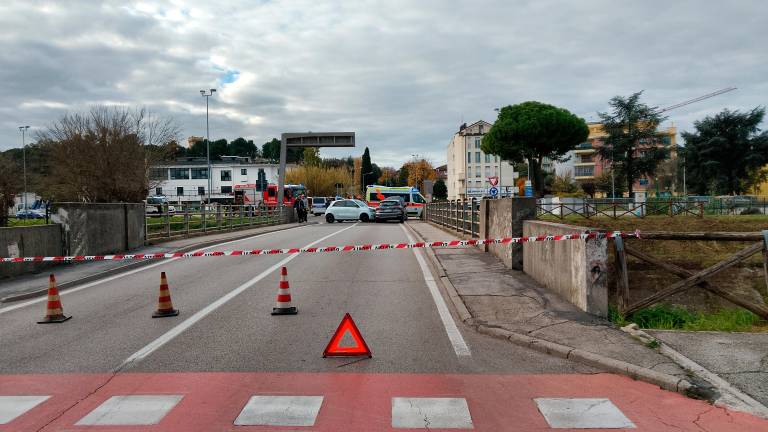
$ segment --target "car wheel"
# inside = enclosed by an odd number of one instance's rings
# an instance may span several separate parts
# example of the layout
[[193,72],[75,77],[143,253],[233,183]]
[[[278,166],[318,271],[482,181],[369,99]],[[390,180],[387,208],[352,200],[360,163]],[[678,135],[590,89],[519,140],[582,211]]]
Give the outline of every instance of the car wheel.
[[327,223],[332,223],[334,222],[334,218],[333,214],[328,214],[327,213],[326,218]]
[[360,221],[363,222],[369,222],[370,220],[370,218],[368,214],[366,213],[362,213],[360,216]]
[[399,220],[400,223],[404,223],[406,218],[403,216],[401,216],[401,218]]

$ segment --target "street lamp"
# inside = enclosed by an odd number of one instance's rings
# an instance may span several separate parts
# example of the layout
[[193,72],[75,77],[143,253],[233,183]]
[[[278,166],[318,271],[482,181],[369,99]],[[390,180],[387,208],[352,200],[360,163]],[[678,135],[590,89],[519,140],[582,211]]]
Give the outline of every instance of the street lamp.
[[21,131],[22,135],[23,162],[23,176],[24,190],[23,199],[24,217],[27,218],[27,183],[26,168],[25,135],[26,131],[31,127],[27,125],[28,126],[20,126],[19,129]]
[[213,176],[212,171],[210,156],[210,144],[209,121],[209,99],[216,91],[216,89],[211,88],[207,94],[205,90],[200,90],[201,96],[205,98],[206,102],[206,134],[207,150],[208,192],[208,204],[212,203],[211,202],[212,176]]
[[367,191],[366,184],[366,176],[374,173],[373,172],[372,170],[371,172],[365,173],[362,174],[363,190],[365,194],[366,189]]

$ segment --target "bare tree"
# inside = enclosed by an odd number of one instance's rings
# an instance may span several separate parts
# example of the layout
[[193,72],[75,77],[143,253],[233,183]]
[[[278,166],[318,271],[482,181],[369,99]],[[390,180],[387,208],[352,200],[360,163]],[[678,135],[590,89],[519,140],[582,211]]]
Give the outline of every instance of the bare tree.
[[14,199],[20,187],[18,166],[9,157],[4,154],[0,153],[0,226],[7,226],[9,209],[14,205]]
[[158,117],[150,118],[145,109],[134,110],[117,107],[95,106],[86,113],[67,114],[52,125],[37,138],[50,146],[51,172],[47,188],[57,200],[67,200],[93,202],[137,202],[145,199],[149,186],[149,168],[162,157],[162,147],[178,139],[179,129],[171,119]]

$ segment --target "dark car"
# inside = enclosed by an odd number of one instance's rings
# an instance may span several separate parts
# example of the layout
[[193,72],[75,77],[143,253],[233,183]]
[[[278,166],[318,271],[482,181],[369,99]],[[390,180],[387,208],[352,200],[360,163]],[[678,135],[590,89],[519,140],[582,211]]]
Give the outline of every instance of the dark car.
[[389,199],[381,201],[375,211],[375,222],[390,220],[396,220],[402,223],[406,220],[406,215],[404,206],[402,204],[401,200]]

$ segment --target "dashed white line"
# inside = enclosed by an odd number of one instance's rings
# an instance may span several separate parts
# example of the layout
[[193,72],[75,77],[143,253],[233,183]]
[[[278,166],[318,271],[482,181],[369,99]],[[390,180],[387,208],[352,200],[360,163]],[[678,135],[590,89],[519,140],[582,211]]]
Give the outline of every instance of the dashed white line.
[[[290,261],[298,257],[301,254],[292,254],[267,269],[258,275],[244,283],[197,312],[150,343],[127,358],[116,370],[120,370],[132,363],[140,361],[145,358],[211,313],[267,276],[273,273]],[[346,228],[336,231],[317,240],[303,247],[311,247],[335,235],[357,226],[357,223]]]

